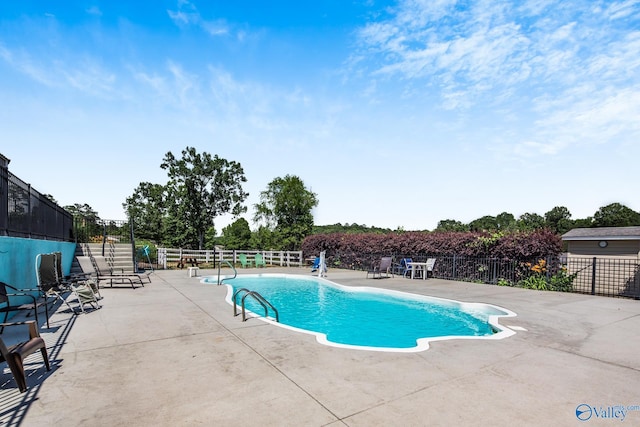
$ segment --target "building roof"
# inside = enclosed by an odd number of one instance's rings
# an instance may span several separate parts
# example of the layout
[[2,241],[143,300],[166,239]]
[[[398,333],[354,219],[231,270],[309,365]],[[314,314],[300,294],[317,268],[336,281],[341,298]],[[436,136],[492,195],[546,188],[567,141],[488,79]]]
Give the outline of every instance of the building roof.
[[640,240],[640,226],[632,226],[630,227],[607,227],[585,228],[575,228],[562,235],[562,240],[596,240],[600,239],[617,240]]

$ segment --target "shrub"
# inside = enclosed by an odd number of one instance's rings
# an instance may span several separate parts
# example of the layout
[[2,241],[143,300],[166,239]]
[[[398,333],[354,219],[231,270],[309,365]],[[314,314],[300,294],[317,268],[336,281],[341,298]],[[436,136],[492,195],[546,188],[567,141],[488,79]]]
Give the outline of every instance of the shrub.
[[554,256],[561,252],[562,246],[560,237],[548,230],[537,230],[528,232],[494,233],[468,232],[408,232],[383,234],[375,233],[350,234],[344,233],[317,234],[308,236],[302,243],[302,249],[306,257],[316,255],[323,250],[327,251],[328,261],[333,261],[332,257],[339,257],[343,268],[359,268],[368,267],[373,261],[381,256],[394,255],[400,258],[406,256],[449,256],[484,257],[525,262],[529,260]]
[[566,269],[562,268],[560,271],[551,277],[549,285],[551,290],[563,292],[573,292],[573,281],[577,276],[577,272],[570,275],[566,273]]

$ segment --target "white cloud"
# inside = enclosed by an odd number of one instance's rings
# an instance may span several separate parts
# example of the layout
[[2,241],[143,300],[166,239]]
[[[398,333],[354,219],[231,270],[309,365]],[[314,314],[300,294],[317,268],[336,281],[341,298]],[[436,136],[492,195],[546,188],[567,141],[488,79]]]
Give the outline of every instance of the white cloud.
[[36,58],[31,54],[17,50],[13,52],[0,44],[0,57],[12,67],[19,72],[39,83],[50,88],[71,88],[81,92],[86,95],[107,98],[118,96],[115,84],[117,80],[116,75],[110,70],[102,66],[99,61],[91,57],[76,57],[72,56],[67,58],[40,55]]
[[19,51],[12,51],[1,45],[0,46],[0,56],[5,62],[18,71],[28,76],[37,82],[46,86],[53,87],[58,85],[58,82],[50,75],[50,71],[48,67],[43,67],[35,63],[31,56],[27,53]]
[[638,12],[636,6],[640,5],[640,0],[625,0],[627,1],[614,2],[605,10],[605,14],[612,20],[618,19],[622,19],[633,15],[638,16]]
[[[224,19],[212,20],[205,20],[197,9],[195,5],[186,0],[180,0],[178,3],[178,10],[167,10],[168,15],[173,21],[177,25],[181,28],[191,26],[199,27],[211,36],[227,36],[231,31],[230,27]],[[238,36],[238,40],[244,38],[244,33]]]
[[173,20],[176,25],[181,26],[192,24],[196,24],[200,22],[201,18],[199,13],[194,5],[188,1],[184,0],[178,0],[178,10],[175,11],[171,10],[167,10],[169,17]]
[[[384,18],[364,26],[358,34],[359,46],[357,68],[368,71],[377,91],[384,75],[389,84],[403,82],[408,87],[417,88],[416,82],[424,82],[431,90],[436,89],[444,109],[462,111],[508,110],[510,119],[527,124],[513,138],[512,146],[505,149],[513,155],[527,157],[531,151],[553,156],[571,147],[583,144],[624,143],[640,137],[637,121],[639,105],[640,36],[632,24],[640,15],[640,1],[629,0],[610,4],[605,11],[579,1],[558,3],[547,0],[534,0],[516,5],[508,1],[482,1],[467,3],[452,1],[433,1],[404,0]],[[416,90],[413,96],[424,96]],[[622,18],[630,22],[621,25]]]

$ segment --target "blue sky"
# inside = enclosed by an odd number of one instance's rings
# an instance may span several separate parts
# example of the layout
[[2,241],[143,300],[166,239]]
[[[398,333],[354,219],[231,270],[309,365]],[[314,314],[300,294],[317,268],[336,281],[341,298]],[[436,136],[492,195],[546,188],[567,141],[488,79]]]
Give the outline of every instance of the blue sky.
[[[411,230],[435,228],[440,219],[455,219],[466,223],[485,215],[537,213],[542,215],[555,206],[566,206],[576,219],[591,216],[602,206],[616,201],[638,211],[638,164],[640,157],[640,1],[500,1],[409,0],[405,1],[349,0],[305,1],[0,1],[0,153],[11,159],[10,170],[38,190],[53,195],[61,204],[88,203],[105,219],[125,218],[121,205],[141,181],[166,184],[166,172],[158,167],[168,150],[178,156],[187,145],[241,163],[247,177],[249,223],[260,193],[275,176],[298,175],[319,198],[314,214],[316,224],[353,223]],[[215,220],[218,231],[232,220],[226,217]]]

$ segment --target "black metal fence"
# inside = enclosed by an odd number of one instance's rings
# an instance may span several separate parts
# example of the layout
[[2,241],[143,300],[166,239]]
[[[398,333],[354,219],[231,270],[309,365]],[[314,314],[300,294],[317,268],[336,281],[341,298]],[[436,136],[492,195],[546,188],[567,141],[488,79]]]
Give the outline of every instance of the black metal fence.
[[566,265],[567,271],[575,276],[573,283],[573,292],[584,293],[595,295],[635,298],[633,299],[640,299],[640,265],[637,260],[620,258],[574,257],[566,259]]
[[129,220],[112,220],[92,219],[77,217],[75,223],[75,231],[78,243],[100,243],[104,244],[111,243],[131,243],[134,239],[132,229]]
[[[552,256],[542,259],[538,258],[529,260],[511,260],[475,257],[428,255],[393,255],[395,273],[402,272],[401,259],[410,258],[416,262],[425,262],[430,258],[437,259],[430,275],[436,278],[508,286],[514,286],[534,289],[570,292],[615,297],[640,299],[640,262],[634,258],[613,258]],[[327,255],[327,266],[364,270],[368,269],[372,262],[379,261],[381,257],[390,254],[366,254],[341,253]]]
[[0,235],[18,237],[66,241],[75,241],[73,219],[72,215],[37,191],[28,184],[9,172],[6,165],[0,164]]

